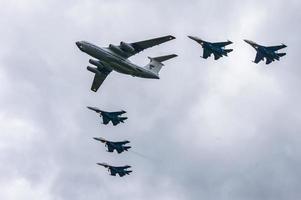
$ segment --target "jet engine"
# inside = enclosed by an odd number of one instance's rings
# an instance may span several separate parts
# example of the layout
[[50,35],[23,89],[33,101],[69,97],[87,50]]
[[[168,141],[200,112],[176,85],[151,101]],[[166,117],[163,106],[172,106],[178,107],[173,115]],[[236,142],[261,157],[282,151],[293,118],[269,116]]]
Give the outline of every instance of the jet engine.
[[121,43],[120,41],[120,45],[121,49],[127,52],[131,53],[135,51],[135,49],[129,44],[122,41]]
[[112,44],[110,44],[109,47],[112,51],[119,55],[124,56],[126,56],[126,52],[125,52],[120,48],[119,47]]
[[96,68],[88,66],[87,65],[87,70],[91,72],[96,74],[100,74],[100,71]]
[[104,66],[98,61],[97,60],[89,59],[89,63],[98,67],[104,68]]

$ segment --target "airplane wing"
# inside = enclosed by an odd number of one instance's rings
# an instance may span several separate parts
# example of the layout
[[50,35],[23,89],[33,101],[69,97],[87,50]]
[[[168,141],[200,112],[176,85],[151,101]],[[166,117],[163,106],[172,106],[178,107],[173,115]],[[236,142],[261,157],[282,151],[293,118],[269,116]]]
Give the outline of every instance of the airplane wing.
[[131,167],[132,166],[125,165],[127,166],[122,166],[114,167],[119,170],[124,170]]
[[225,42],[221,42],[211,43],[215,46],[222,47],[232,44],[232,42],[231,41],[227,41]]
[[203,56],[201,56],[205,59],[208,59],[206,58],[210,57],[211,53],[211,51],[206,48],[204,48],[203,52]]
[[272,60],[268,58],[267,57],[266,62],[267,65],[271,63],[273,60]]
[[273,46],[265,47],[268,49],[273,51],[277,51],[288,46],[285,45],[283,44],[281,45]]
[[116,171],[111,169],[110,172],[112,176],[116,176],[117,172]]
[[97,91],[103,82],[110,73],[112,71],[109,71],[103,68],[104,69],[100,69],[99,72],[101,73],[95,73],[94,79],[92,84],[91,89],[92,91],[97,92]]
[[119,154],[123,152],[123,150],[119,148],[116,148],[116,150]]
[[175,37],[174,36],[168,35],[169,36],[160,37],[152,39],[142,41],[131,43],[130,44],[134,49],[134,51],[130,53],[128,57],[132,56],[148,48],[164,43],[171,40],[175,39]]
[[213,53],[214,55],[214,59],[217,60],[223,56],[219,55],[221,54]]
[[118,172],[119,176],[122,177],[126,175],[126,173],[124,172]]
[[110,145],[108,145],[108,152],[113,152],[114,150],[114,148]]
[[103,116],[102,119],[103,117],[103,124],[107,125],[109,122],[110,121],[107,117]]
[[110,114],[116,115],[119,116],[117,115],[121,115],[127,112],[123,111],[118,111],[116,112],[110,112]]
[[111,120],[114,126],[115,126],[120,123],[120,121],[115,119],[113,119]]
[[118,142],[114,142],[114,144],[119,145],[124,145],[130,142],[128,141],[122,141]]
[[263,55],[259,53],[257,53],[255,58],[254,63],[256,63],[256,64],[260,62],[263,58]]

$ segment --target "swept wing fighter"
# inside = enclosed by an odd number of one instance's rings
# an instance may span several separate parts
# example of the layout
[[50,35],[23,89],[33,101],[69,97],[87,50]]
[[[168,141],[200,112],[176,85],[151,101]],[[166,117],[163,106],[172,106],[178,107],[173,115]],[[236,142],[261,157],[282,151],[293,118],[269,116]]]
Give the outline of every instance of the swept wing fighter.
[[110,121],[111,121],[114,126],[115,126],[121,122],[124,123],[125,120],[129,118],[120,116],[121,115],[127,112],[122,110],[121,111],[113,112],[109,112],[98,109],[100,108],[94,107],[90,107],[88,106],[87,108],[96,112],[97,113],[99,113],[99,116],[102,117],[103,121],[103,124],[107,125]]
[[214,55],[214,59],[217,60],[222,57],[224,56],[228,56],[228,53],[234,50],[232,49],[225,49],[225,46],[232,44],[232,42],[228,40],[229,41],[223,42],[216,42],[214,43],[205,41],[197,37],[191,36],[187,36],[191,39],[195,41],[201,45],[203,49],[203,54],[202,58],[206,59],[211,56],[212,53]]
[[105,143],[105,145],[108,149],[108,152],[114,152],[115,149],[119,155],[121,153],[124,151],[129,151],[127,150],[131,148],[131,146],[124,146],[129,143],[130,143],[129,141],[125,140],[126,141],[115,142],[109,141],[105,139],[100,137],[100,138],[95,137],[92,139],[94,139],[103,143]]
[[106,168],[107,168],[110,173],[111,176],[116,176],[117,173],[120,177],[122,177],[126,175],[131,175],[129,174],[133,171],[130,170],[126,170],[132,166],[127,165],[123,166],[112,166],[105,163],[97,163],[97,164]]
[[255,59],[253,62],[257,64],[258,63],[261,61],[264,61],[264,57],[266,60],[266,64],[270,64],[272,62],[276,60],[280,60],[280,57],[282,57],[286,55],[286,53],[278,53],[277,51],[286,47],[288,47],[284,44],[283,44],[275,46],[263,46],[256,43],[250,40],[244,40],[244,41],[252,46],[257,52]]
[[143,41],[131,43],[121,42],[119,46],[111,44],[110,43],[109,47],[99,47],[95,45],[85,41],[80,41],[76,42],[77,47],[82,51],[86,53],[94,58],[89,60],[89,63],[97,67],[88,66],[87,70],[95,74],[91,89],[92,91],[96,92],[106,78],[112,71],[116,71],[120,73],[143,78],[155,79],[159,79],[159,72],[163,66],[162,62],[177,56],[176,54],[166,55],[167,56],[153,57],[154,58],[149,57],[150,63],[143,67],[137,65],[131,62],[128,58],[146,49],[174,39],[176,38],[173,36],[170,35],[166,36]]

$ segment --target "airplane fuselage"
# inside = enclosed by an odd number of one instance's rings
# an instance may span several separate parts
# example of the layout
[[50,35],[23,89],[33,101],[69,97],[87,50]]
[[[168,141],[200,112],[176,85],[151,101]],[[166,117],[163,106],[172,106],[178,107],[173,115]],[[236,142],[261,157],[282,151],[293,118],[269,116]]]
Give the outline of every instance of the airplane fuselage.
[[126,175],[126,174],[128,175],[133,171],[125,170],[129,167],[125,166],[127,168],[121,167],[116,167],[110,166],[109,169],[110,171],[112,176],[116,176],[114,175],[119,174],[120,177]]
[[225,52],[223,48],[219,47],[217,47],[208,42],[203,42],[203,46],[202,44],[203,48],[206,48],[211,50],[211,51],[218,54],[222,56],[223,55],[227,56],[227,52],[226,51]]
[[113,114],[109,112],[107,112],[101,111],[101,115],[104,117],[105,117],[111,121],[117,120],[118,121],[124,123],[124,120],[128,119],[126,118],[128,117],[124,117],[114,114]]
[[279,56],[274,52],[276,51],[271,51],[266,48],[263,46],[258,45],[258,47],[257,48],[253,47],[257,50],[256,51],[263,55],[263,57],[265,57],[269,59],[274,61],[274,59],[279,60]]
[[115,151],[122,153],[120,152],[126,151],[127,151],[127,150],[129,146],[117,145],[112,142],[107,142],[106,144],[109,146],[111,146],[111,148],[117,150]]
[[108,112],[101,112],[101,115],[106,117],[111,120],[116,120],[114,119],[119,120],[119,116],[114,115]]
[[135,64],[131,62],[127,59],[119,55],[113,51],[109,48],[102,48],[87,42],[81,42],[77,43],[77,45],[80,49],[82,51],[95,58],[99,60],[103,63],[105,63],[105,67],[111,70],[117,71],[117,72],[143,78],[158,79],[159,79],[159,76],[153,72],[146,69]]
[[278,60],[279,60],[280,56],[278,55],[276,51],[273,51],[268,49],[264,46],[258,44],[252,41],[248,40],[243,40],[252,46],[257,52],[259,54],[263,57],[262,58],[263,61],[265,57],[268,60],[274,61],[275,59]]

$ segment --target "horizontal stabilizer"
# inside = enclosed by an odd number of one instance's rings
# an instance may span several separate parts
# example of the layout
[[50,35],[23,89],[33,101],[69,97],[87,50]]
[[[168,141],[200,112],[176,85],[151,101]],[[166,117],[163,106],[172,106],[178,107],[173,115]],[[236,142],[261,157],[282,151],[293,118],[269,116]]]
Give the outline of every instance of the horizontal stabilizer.
[[125,151],[128,151],[129,148],[130,150],[131,146],[125,146],[123,147]]
[[225,49],[224,51],[228,53],[233,51],[233,49]]
[[170,55],[162,56],[158,57],[154,57],[154,58],[149,57],[149,59],[154,60],[161,63],[162,62],[168,60],[172,58],[177,57],[177,55],[176,54],[172,54]]
[[144,67],[148,70],[149,70],[158,75],[159,73],[159,72],[164,64],[162,62],[172,58],[177,57],[177,55],[175,54],[171,54],[169,55],[157,57],[147,57],[150,59],[150,63]]
[[286,55],[286,53],[277,53],[278,56],[281,57]]

